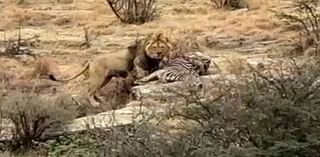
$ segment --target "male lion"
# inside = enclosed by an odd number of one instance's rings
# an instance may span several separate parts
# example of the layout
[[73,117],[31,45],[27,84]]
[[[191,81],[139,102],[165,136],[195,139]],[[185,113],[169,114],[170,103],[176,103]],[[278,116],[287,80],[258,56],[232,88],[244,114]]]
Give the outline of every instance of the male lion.
[[113,76],[121,77],[125,77],[122,73],[132,72],[134,68],[137,68],[137,71],[141,69],[138,68],[149,70],[149,64],[151,67],[152,63],[148,59],[152,61],[155,57],[155,59],[160,60],[167,54],[167,50],[164,46],[163,35],[158,35],[148,40],[136,40],[136,42],[127,47],[127,50],[116,53],[105,54],[97,57],[90,62],[87,63],[79,73],[72,77],[67,79],[57,79],[51,76],[51,80],[58,81],[68,81],[76,78],[82,74],[87,70],[89,75],[89,80],[88,99],[90,104],[94,106],[98,106],[101,104],[95,100],[95,97],[102,100],[99,96],[100,95],[98,91],[106,84],[108,83]]
[[144,51],[140,53],[134,61],[134,65],[137,73],[137,78],[141,78],[148,75],[153,72],[159,69],[160,64],[163,59],[169,57],[171,52],[172,46],[170,43],[168,38],[162,33],[155,33],[151,38],[151,40],[148,40],[145,44]]

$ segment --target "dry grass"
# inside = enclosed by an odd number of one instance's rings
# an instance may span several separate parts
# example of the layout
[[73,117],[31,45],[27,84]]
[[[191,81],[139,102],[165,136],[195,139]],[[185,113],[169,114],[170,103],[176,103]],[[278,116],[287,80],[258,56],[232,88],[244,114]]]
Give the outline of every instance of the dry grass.
[[239,75],[247,73],[251,70],[249,69],[248,65],[247,67],[248,63],[245,59],[238,56],[230,56],[232,57],[227,57],[226,59],[226,63],[224,68],[225,72],[232,74]]
[[[280,0],[248,0],[250,11],[245,11],[241,10],[231,11],[216,10],[208,5],[205,1],[194,0],[186,2],[183,0],[159,1],[159,7],[161,12],[160,19],[141,25],[126,25],[118,21],[104,1],[92,0],[78,0],[67,2],[61,1],[59,4],[52,0],[37,1],[35,0],[25,0],[27,3],[18,5],[14,3],[9,3],[5,5],[1,13],[5,17],[0,24],[0,29],[6,29],[9,37],[18,33],[12,30],[19,25],[16,24],[20,19],[24,19],[23,36],[29,34],[36,34],[40,36],[41,42],[37,52],[50,55],[56,57],[60,66],[63,76],[72,75],[78,72],[81,68],[81,64],[99,54],[113,52],[125,47],[129,42],[135,38],[137,31],[141,35],[145,35],[152,32],[161,30],[169,33],[176,46],[187,45],[187,50],[196,50],[198,45],[205,49],[204,37],[211,36],[217,37],[222,36],[227,36],[231,38],[247,37],[251,38],[253,42],[261,40],[286,40],[293,37],[292,32],[284,31],[279,22],[268,9],[278,10],[282,5]],[[87,27],[91,30],[90,34],[97,37],[93,39],[90,48],[84,50],[79,47],[83,41],[83,26]],[[79,91],[86,88],[82,77],[64,85],[66,88],[74,93],[79,93]],[[12,61],[17,63],[14,67],[10,62],[5,63],[13,72],[22,71],[25,67],[21,66],[19,61]],[[213,50],[208,50],[217,56],[220,53]],[[1,33],[0,40],[4,39]]]

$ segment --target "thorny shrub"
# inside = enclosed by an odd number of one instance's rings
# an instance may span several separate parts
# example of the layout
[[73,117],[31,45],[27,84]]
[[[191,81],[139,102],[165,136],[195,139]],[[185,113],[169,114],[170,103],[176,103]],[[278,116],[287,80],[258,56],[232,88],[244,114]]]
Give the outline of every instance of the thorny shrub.
[[[310,50],[314,49],[314,54],[307,54],[310,55],[317,55],[319,51],[320,31],[320,25],[319,21],[320,17],[320,13],[317,10],[318,1],[316,0],[294,0],[292,4],[288,7],[290,10],[290,12],[276,12],[276,14],[279,18],[285,22],[288,27],[292,29],[293,28],[298,30],[300,38],[298,48],[297,50],[304,51],[308,49],[309,48],[313,48],[308,50]],[[310,53],[312,52],[307,52]]]
[[13,94],[6,97],[1,97],[0,106],[1,106],[0,111],[2,118],[6,119],[12,122],[13,126],[12,135],[12,140],[9,145],[9,149],[14,150],[24,150],[32,147],[35,142],[41,141],[42,136],[45,131],[49,128],[65,122],[72,119],[76,116],[76,109],[70,100],[63,96],[49,100],[42,98],[38,95],[33,93],[22,93],[17,91]]
[[23,20],[20,19],[19,21],[18,38],[16,39],[6,39],[6,32],[5,30],[1,30],[4,32],[4,46],[5,48],[3,53],[0,53],[0,55],[10,56],[13,57],[17,55],[29,55],[35,57],[35,55],[31,49],[29,48],[37,46],[37,44],[41,41],[37,38],[40,37],[36,35],[32,37],[26,39],[22,39],[22,26]]
[[121,22],[131,24],[142,24],[153,20],[158,15],[157,10],[156,4],[156,0],[142,0],[144,1],[138,0],[106,0],[113,12]]
[[208,154],[219,156],[258,156],[264,157],[268,156],[279,157],[293,156],[306,157],[320,156],[319,134],[320,120],[320,111],[319,102],[320,98],[319,81],[320,71],[318,63],[312,62],[301,66],[293,62],[288,69],[292,73],[289,75],[282,71],[278,73],[269,73],[263,74],[256,70],[251,77],[246,76],[246,81],[225,85],[229,90],[219,92],[214,100],[205,102],[195,101],[195,105],[191,105],[172,111],[171,117],[178,116],[199,123],[199,127],[188,137],[198,138],[198,143],[195,143],[193,153],[196,156],[208,156]]
[[234,9],[238,9],[248,7],[247,2],[246,4],[246,0],[210,0],[211,4],[216,8],[221,8]]

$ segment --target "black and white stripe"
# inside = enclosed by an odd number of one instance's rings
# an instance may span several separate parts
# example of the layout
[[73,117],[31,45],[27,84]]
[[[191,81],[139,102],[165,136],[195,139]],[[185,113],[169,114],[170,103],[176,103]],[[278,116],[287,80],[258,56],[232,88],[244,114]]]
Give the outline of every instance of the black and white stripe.
[[159,80],[164,83],[171,82],[180,81],[184,81],[188,82],[189,85],[196,85],[197,88],[202,88],[202,83],[200,79],[200,75],[203,75],[207,73],[209,67],[211,62],[211,58],[203,55],[203,54],[197,55],[199,54],[190,53],[190,54],[180,57],[173,59],[167,60],[163,60],[160,65],[160,69],[141,79],[137,82],[147,82],[155,78]]
[[188,58],[178,58],[171,60],[163,66],[168,67],[174,67],[178,70],[183,70],[194,71],[198,71],[200,67],[196,61],[192,59]]
[[188,81],[186,80],[191,76],[199,77],[199,72],[194,67],[190,66],[192,69],[184,67],[181,66],[183,65],[175,64],[177,65],[172,65],[167,67],[162,70],[164,70],[161,74],[159,79],[164,82],[184,81]]
[[162,70],[163,71],[158,74],[158,79],[162,82],[186,81],[189,81],[198,86],[202,86],[202,83],[199,76],[207,72],[208,69],[211,62],[211,58],[196,57],[192,56],[192,57],[185,56],[187,57],[182,57],[173,59],[162,65]]

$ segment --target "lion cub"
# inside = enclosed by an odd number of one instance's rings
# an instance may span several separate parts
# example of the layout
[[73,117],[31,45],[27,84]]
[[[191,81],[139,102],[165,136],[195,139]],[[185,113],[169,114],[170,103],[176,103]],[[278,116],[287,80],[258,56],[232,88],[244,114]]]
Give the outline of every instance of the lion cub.
[[44,57],[36,59],[33,65],[33,69],[25,74],[19,77],[19,79],[26,79],[30,80],[30,79],[47,77],[48,78],[53,78],[60,74],[59,70],[58,65],[53,59],[54,58],[48,57]]

